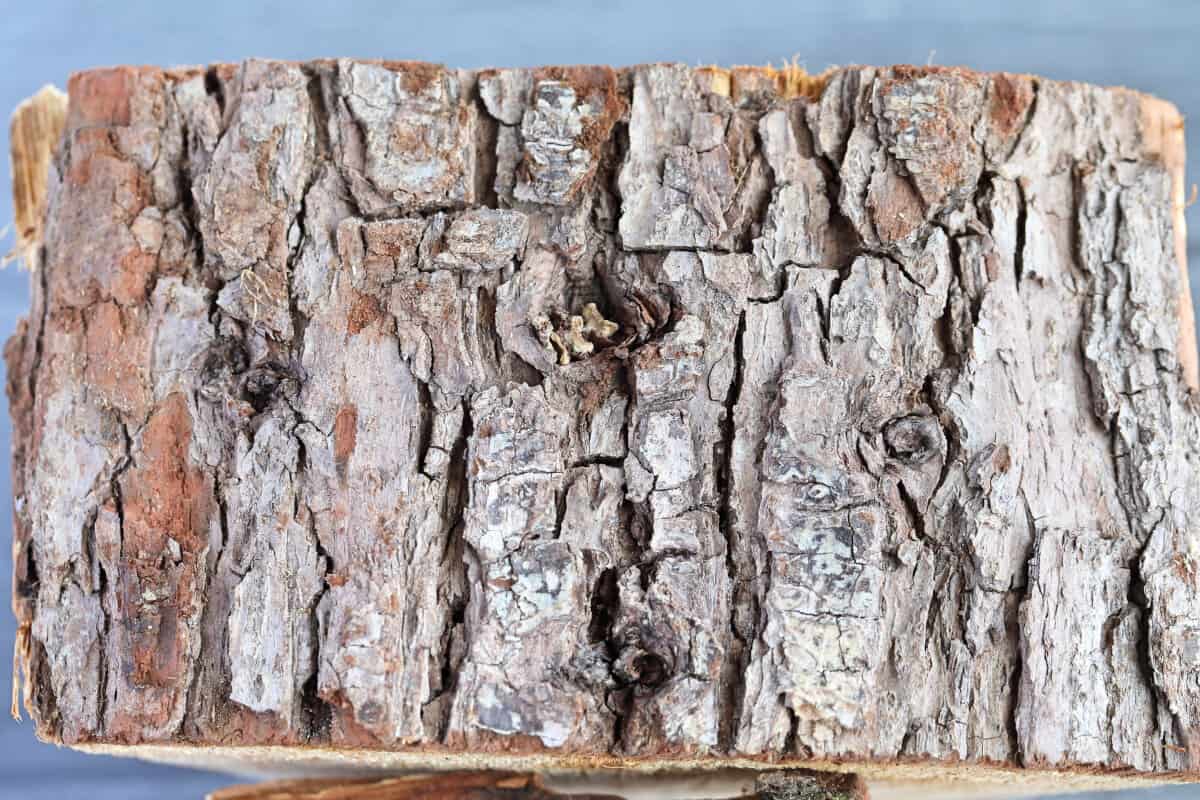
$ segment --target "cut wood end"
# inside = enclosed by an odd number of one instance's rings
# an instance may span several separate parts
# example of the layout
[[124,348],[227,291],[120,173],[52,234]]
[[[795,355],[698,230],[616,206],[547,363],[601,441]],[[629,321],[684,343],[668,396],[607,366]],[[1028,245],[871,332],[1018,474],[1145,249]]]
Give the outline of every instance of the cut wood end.
[[817,74],[810,73],[797,63],[789,63],[780,68],[769,66],[743,66],[723,67],[712,65],[699,68],[696,72],[711,79],[710,90],[716,94],[736,99],[745,93],[767,84],[783,99],[804,98],[811,100],[818,99],[832,75],[837,71],[837,67],[831,67]]
[[52,85],[46,84],[35,94],[21,102],[13,112],[10,124],[10,150],[16,246],[8,258],[17,257],[30,269],[36,266],[37,249],[40,244],[46,207],[47,177],[53,154],[65,125],[68,95]]

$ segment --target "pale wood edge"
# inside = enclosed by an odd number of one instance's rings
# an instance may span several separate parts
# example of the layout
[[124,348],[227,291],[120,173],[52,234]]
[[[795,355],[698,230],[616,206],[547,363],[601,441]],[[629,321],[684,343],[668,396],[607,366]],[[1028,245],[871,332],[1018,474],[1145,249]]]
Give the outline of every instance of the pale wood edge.
[[1159,159],[1170,175],[1171,185],[1172,219],[1176,260],[1179,271],[1179,306],[1178,357],[1185,382],[1194,391],[1200,391],[1200,355],[1197,350],[1196,327],[1188,270],[1186,208],[1188,203],[1185,176],[1186,148],[1183,116],[1171,102],[1141,94],[1141,123],[1144,145],[1148,156]]
[[41,241],[47,198],[47,178],[54,152],[65,126],[68,95],[52,85],[47,83],[34,95],[23,100],[13,111],[10,122],[10,161],[16,246],[12,255],[20,258],[27,267],[34,268]]
[[632,800],[641,797],[695,797],[698,780],[710,791],[732,790],[726,797],[744,790],[748,776],[766,770],[800,768],[858,774],[868,783],[876,799],[982,797],[991,794],[1007,796],[1140,788],[1197,781],[1200,776],[1071,770],[1025,769],[1000,765],[964,763],[808,760],[768,763],[747,758],[730,757],[630,759],[549,754],[459,753],[426,750],[388,751],[278,746],[210,746],[179,744],[114,745],[92,743],[72,746],[85,753],[139,758],[155,762],[262,777],[308,777],[459,770],[491,770],[540,773],[547,776],[547,786],[564,790],[617,792]]
[[[29,269],[38,267],[46,208],[48,175],[54,153],[65,126],[68,101],[67,94],[47,83],[36,93],[20,102],[10,116],[10,164],[16,245],[10,253],[0,256],[0,267],[17,258]],[[19,721],[22,698],[28,708],[31,688],[26,668],[30,639],[29,621],[19,621],[14,644],[12,671],[12,689],[10,715]],[[16,565],[18,544],[15,538],[12,543],[12,561]]]

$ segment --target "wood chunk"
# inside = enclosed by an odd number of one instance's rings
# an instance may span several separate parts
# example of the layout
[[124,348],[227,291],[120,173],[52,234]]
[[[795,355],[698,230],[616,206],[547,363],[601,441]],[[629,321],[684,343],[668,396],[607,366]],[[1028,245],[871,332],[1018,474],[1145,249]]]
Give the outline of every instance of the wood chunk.
[[[1173,107],[1127,90],[938,67],[846,67],[815,78],[796,71],[666,65],[455,71],[437,65],[343,59],[299,64],[260,60],[203,69],[108,68],[73,75],[66,109],[47,91],[17,112],[13,137],[20,246],[35,269],[31,312],[5,348],[13,429],[14,599],[25,705],[44,739],[93,750],[204,762],[210,758],[356,768],[570,770],[847,769],[872,780],[1005,781],[1069,788],[1195,779],[1200,773],[1200,470],[1196,351],[1184,262],[1182,126]],[[859,790],[797,775],[785,789],[763,778],[762,797]],[[503,791],[549,792],[523,776],[470,778],[519,781]],[[264,791],[341,792],[313,784]]]

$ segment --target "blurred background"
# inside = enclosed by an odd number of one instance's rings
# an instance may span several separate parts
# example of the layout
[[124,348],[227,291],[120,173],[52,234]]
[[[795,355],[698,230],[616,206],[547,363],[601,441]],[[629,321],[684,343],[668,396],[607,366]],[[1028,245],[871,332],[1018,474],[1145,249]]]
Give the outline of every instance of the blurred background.
[[[125,63],[171,65],[240,60],[249,56],[295,59],[336,56],[428,60],[466,68],[567,63],[629,64],[648,61],[779,65],[794,58],[813,72],[838,63],[928,63],[1020,72],[1134,88],[1169,99],[1187,116],[1200,110],[1200,1],[1168,0],[1135,4],[1116,0],[1008,0],[1001,2],[854,0],[831,2],[597,0],[577,3],[534,0],[383,2],[172,0],[90,3],[1,1],[0,12],[0,111],[6,112],[48,81],[64,88],[69,72],[87,67]],[[0,798],[94,799],[193,798],[235,781],[227,776],[85,755],[36,742],[30,722],[16,723],[5,714],[0,719]],[[28,274],[12,266],[0,273],[0,337],[7,338],[28,305]],[[11,537],[8,415],[0,401],[0,542]],[[13,648],[14,620],[6,607],[0,614],[0,695],[7,698],[12,687],[6,661]],[[1102,795],[1113,800],[1181,800],[1200,797],[1200,786]],[[12,569],[9,547],[0,545],[0,596],[7,607]],[[1189,238],[1192,286],[1200,287],[1200,239]],[[0,193],[0,228],[13,216],[7,175]],[[1188,151],[1200,155],[1200,124],[1188,130]],[[1189,228],[1200,233],[1199,204],[1188,210]],[[8,129],[0,129],[0,152],[8,153]],[[1189,164],[1188,185],[1200,180],[1200,170]],[[0,254],[12,247],[11,231],[0,243]]]

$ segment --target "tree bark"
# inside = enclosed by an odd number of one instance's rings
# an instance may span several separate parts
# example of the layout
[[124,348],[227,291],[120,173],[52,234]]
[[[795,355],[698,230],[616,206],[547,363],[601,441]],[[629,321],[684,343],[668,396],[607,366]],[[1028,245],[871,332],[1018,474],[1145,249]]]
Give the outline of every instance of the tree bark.
[[954,773],[1021,768],[1160,779],[1200,772],[1200,430],[1184,255],[1181,118],[1170,105],[1131,91],[947,68],[842,68],[825,74],[670,65],[459,71],[410,62],[253,62],[204,70],[106,69],[74,74],[34,265],[32,310],[6,348],[14,443],[16,593],[26,705],[44,739],[82,746],[328,747],[547,767],[852,763],[886,771],[916,762]]

